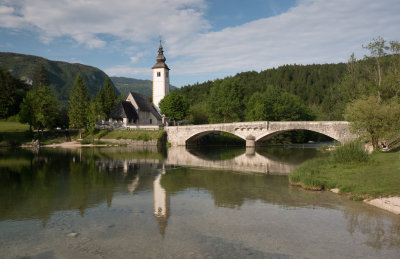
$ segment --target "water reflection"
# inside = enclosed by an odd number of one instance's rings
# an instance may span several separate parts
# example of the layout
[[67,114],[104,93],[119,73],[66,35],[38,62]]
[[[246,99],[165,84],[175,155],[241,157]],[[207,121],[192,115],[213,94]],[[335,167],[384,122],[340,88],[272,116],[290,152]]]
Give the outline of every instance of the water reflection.
[[154,208],[154,215],[157,219],[160,232],[161,235],[164,236],[167,225],[170,212],[170,198],[166,191],[161,184],[161,180],[162,176],[166,173],[165,167],[162,168],[162,173],[156,176],[156,177],[153,183]]
[[[170,218],[174,215],[173,208],[180,208],[180,204],[174,203],[174,199],[185,197],[186,202],[192,201],[187,196],[193,192],[206,194],[210,196],[216,208],[242,210],[247,204],[259,202],[268,206],[279,207],[281,213],[291,210],[319,210],[342,213],[346,223],[346,230],[350,235],[365,237],[365,244],[376,249],[389,248],[400,249],[400,219],[394,216],[360,203],[356,203],[328,193],[313,193],[289,187],[286,173],[310,157],[317,155],[317,150],[266,149],[257,151],[252,155],[244,149],[237,149],[224,152],[217,150],[186,150],[181,148],[171,149],[163,153],[127,148],[117,148],[101,149],[92,148],[74,150],[52,149],[41,149],[37,155],[25,150],[14,150],[0,151],[0,222],[20,220],[40,219],[44,227],[56,212],[77,211],[84,218],[88,209],[98,207],[105,203],[111,209],[113,201],[126,197],[142,197],[152,192],[153,206],[152,213],[160,234],[165,238]],[[255,174],[246,172],[259,172],[272,174]],[[280,215],[273,220],[279,222]]]
[[288,174],[302,163],[307,160],[316,156],[324,155],[315,149],[303,149],[299,152],[299,148],[263,148],[255,150],[254,148],[238,149],[212,149],[190,149],[188,150],[184,147],[175,147],[168,150],[168,156],[165,162],[166,164],[173,165],[208,168],[245,172],[252,172],[272,174]]

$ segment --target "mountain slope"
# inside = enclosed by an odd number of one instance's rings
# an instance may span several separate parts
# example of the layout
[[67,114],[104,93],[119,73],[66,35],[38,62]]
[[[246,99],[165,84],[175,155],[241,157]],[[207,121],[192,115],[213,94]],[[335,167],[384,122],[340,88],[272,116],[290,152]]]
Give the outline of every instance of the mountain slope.
[[[102,87],[107,76],[103,71],[97,68],[76,63],[73,64],[59,61],[52,61],[41,57],[14,53],[0,52],[0,67],[1,67],[9,71],[13,76],[22,80],[29,84],[32,84],[32,79],[35,72],[39,65],[42,63],[48,72],[48,76],[51,88],[53,89],[56,96],[60,101],[65,101],[69,100],[69,96],[73,86],[76,76],[81,73],[85,82],[90,96],[96,95],[101,86]],[[118,95],[118,90],[116,90],[116,91]]]
[[152,96],[152,81],[150,80],[143,80],[131,78],[123,77],[110,77],[111,80],[120,93],[126,95],[130,92],[135,92],[148,96]]
[[[126,95],[130,92],[136,92],[147,96],[150,97],[152,96],[152,81],[150,80],[143,80],[131,78],[123,77],[110,77],[111,80],[120,93]],[[170,90],[174,90],[177,89],[175,86],[170,85]]]

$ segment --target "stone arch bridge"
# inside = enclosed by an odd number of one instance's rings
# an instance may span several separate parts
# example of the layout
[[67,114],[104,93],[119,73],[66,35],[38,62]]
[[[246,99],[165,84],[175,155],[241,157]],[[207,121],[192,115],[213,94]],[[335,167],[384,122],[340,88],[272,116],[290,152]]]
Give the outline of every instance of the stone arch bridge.
[[235,135],[245,140],[246,140],[246,147],[255,147],[256,142],[266,140],[283,132],[297,130],[307,130],[320,133],[330,137],[340,142],[343,142],[357,138],[358,136],[350,132],[349,127],[349,122],[345,121],[278,121],[262,121],[258,122],[244,122],[217,124],[192,125],[184,126],[171,126],[165,127],[168,137],[168,142],[170,142],[172,146],[182,146],[189,145],[204,136],[214,132],[227,132]]

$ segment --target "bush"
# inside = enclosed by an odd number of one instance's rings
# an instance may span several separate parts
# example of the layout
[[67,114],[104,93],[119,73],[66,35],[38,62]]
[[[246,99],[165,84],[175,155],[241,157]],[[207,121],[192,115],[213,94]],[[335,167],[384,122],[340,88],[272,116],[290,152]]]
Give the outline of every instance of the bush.
[[356,140],[356,141],[347,142],[337,148],[333,151],[332,156],[333,162],[338,163],[364,162],[367,162],[369,157],[368,154],[363,146],[361,142]]

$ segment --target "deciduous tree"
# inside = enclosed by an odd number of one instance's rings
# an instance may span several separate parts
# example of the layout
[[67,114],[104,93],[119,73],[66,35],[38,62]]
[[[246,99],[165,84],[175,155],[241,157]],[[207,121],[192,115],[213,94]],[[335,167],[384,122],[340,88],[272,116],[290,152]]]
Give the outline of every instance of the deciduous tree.
[[371,97],[358,99],[349,104],[346,109],[345,115],[345,119],[351,122],[350,126],[353,132],[367,138],[372,144],[374,149],[378,149],[378,141],[386,137],[390,137],[395,132],[399,132],[400,128],[400,105],[396,99],[392,99],[387,101],[382,101],[378,96],[369,96]]
[[20,122],[27,123],[35,129],[42,130],[45,128],[51,128],[54,126],[59,113],[58,101],[52,93],[49,87],[44,85],[41,85],[29,91],[23,101],[20,108]]
[[45,128],[51,128],[55,125],[59,112],[58,102],[55,96],[49,86],[50,84],[49,79],[48,81],[47,71],[43,65],[44,64],[40,64],[34,75],[33,86],[34,86],[27,94],[20,107],[21,108],[20,115],[20,121],[29,123],[35,129],[43,130]]
[[247,114],[246,119],[249,121],[262,121],[266,120],[277,121],[288,121],[309,120],[313,120],[314,116],[309,108],[301,103],[300,98],[283,90],[276,87],[270,87],[263,93],[255,93],[250,99],[248,103],[247,110]]
[[211,123],[226,122],[230,122],[241,121],[243,118],[245,113],[244,96],[244,92],[239,80],[235,80],[233,77],[228,79],[220,80],[216,80],[211,90],[208,102],[208,110],[209,118]]
[[185,98],[180,94],[179,94],[174,91],[173,91],[168,94],[160,101],[159,105],[161,114],[163,114],[174,121],[174,125],[176,125],[176,120],[180,120],[184,118],[187,114],[189,106],[189,104]]

